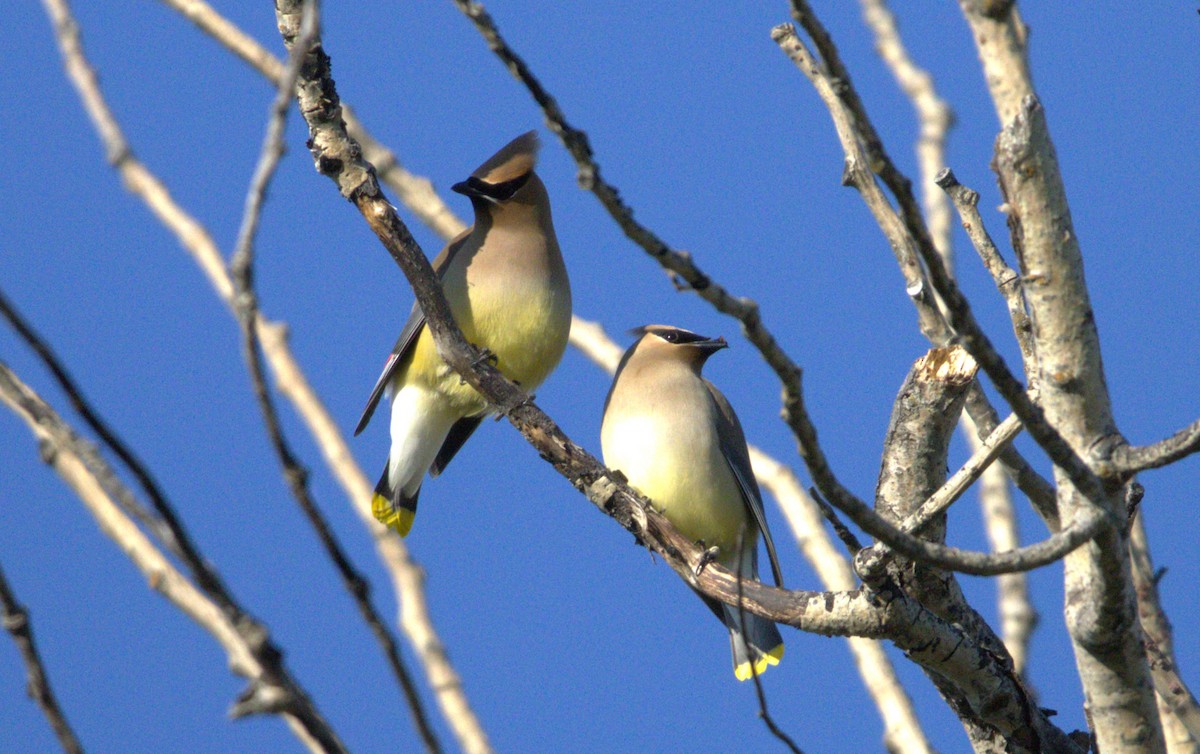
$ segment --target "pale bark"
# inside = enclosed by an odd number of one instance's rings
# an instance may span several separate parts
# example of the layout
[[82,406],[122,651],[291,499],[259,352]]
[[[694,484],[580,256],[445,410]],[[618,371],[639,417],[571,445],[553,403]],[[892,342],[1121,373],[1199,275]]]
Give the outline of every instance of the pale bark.
[[[997,143],[996,167],[1009,208],[1014,247],[1018,250],[1038,356],[1040,404],[1047,420],[1082,458],[1116,432],[1103,371],[1098,337],[1084,277],[1083,262],[1041,105],[1031,95],[1002,131]],[[1163,752],[1164,744],[1137,619],[1127,540],[1123,529],[1108,523],[1094,540],[1065,557],[1065,615],[1093,729],[1101,751]],[[1091,514],[1096,505],[1120,522],[1126,514],[1120,489],[1090,501],[1061,468],[1055,467],[1060,515],[1065,525]]]

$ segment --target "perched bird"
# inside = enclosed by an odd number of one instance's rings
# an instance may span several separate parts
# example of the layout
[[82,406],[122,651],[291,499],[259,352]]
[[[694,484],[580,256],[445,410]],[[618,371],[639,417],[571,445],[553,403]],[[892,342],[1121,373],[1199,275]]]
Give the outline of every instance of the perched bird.
[[[763,535],[776,584],[782,586],[781,575],[741,426],[730,404],[718,389],[700,374],[708,356],[728,346],[723,338],[712,339],[675,327],[652,325],[634,331],[641,335],[623,356],[606,400],[601,433],[602,450],[606,465],[622,472],[633,486],[651,500],[681,533],[705,546],[718,548],[717,561],[750,579],[757,580],[757,545],[759,531]],[[785,649],[775,623],[745,611],[743,624],[738,609],[700,595],[704,602],[729,629],[736,678],[743,681],[779,662]]]
[[[534,170],[539,142],[533,131],[513,140],[452,189],[470,198],[476,222],[448,244],[432,262],[455,320],[468,341],[490,352],[499,370],[528,391],[537,388],[562,359],[571,323],[571,291],[554,230],[547,191]],[[411,528],[424,475],[438,476],[481,422],[487,410],[487,402],[439,357],[421,308],[416,303],[375,386],[354,434],[364,430],[383,394],[391,397],[391,449],[371,503],[375,518],[404,536]]]

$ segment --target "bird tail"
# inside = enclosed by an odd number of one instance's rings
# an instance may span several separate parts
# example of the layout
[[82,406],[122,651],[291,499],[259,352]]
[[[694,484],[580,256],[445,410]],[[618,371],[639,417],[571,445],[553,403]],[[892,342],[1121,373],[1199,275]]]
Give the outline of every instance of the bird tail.
[[784,655],[783,640],[775,623],[765,618],[738,609],[728,605],[721,605],[724,609],[724,621],[729,629],[735,676],[740,681],[748,680],[754,675],[761,675],[769,666],[778,664]]
[[420,488],[419,486],[410,496],[405,494],[399,481],[393,482],[391,478],[391,463],[389,459],[375,488],[372,500],[372,513],[377,520],[403,537],[409,533],[414,522]]

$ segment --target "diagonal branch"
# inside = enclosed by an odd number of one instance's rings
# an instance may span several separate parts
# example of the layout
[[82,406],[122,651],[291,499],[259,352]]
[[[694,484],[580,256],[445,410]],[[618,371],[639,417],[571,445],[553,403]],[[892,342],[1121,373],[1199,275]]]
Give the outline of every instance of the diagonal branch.
[[148,579],[148,583],[215,638],[228,653],[230,669],[251,681],[230,712],[235,716],[266,713],[283,715],[295,735],[313,752],[341,753],[346,751],[339,738],[283,663],[282,653],[269,638],[268,629],[240,608],[228,595],[223,598],[233,606],[229,609],[191,584],[116,505],[108,488],[114,484],[119,490],[124,487],[104,461],[62,421],[58,414],[4,365],[0,363],[0,399],[29,426],[46,460],[78,495],[105,534],[113,540]]
[[38,704],[58,739],[61,747],[68,754],[83,754],[83,749],[65,716],[50,685],[47,674],[36,645],[28,612],[16,599],[2,569],[0,569],[0,622],[16,644],[25,664],[27,692]]
[[[1136,591],[1138,615],[1163,725],[1168,754],[1196,754],[1200,749],[1200,705],[1180,675],[1175,660],[1173,629],[1162,607],[1142,515],[1136,515],[1130,531],[1131,568],[1134,587]],[[1132,486],[1137,494],[1141,494],[1140,484]]]
[[[911,181],[895,167],[870,119],[831,37],[805,0],[791,0],[792,16],[813,41],[816,50],[831,80],[837,84],[834,89],[841,108],[845,109],[861,138],[865,157],[861,164],[880,177],[895,199],[911,241],[923,254],[938,252],[912,190]],[[944,342],[933,340],[934,345],[945,345]]]
[[[35,353],[50,372],[67,397],[71,405],[88,426],[131,472],[155,509],[153,514],[132,497],[117,499],[123,508],[149,531],[175,555],[186,562],[200,562],[194,546],[182,531],[175,518],[174,513],[149,470],[132,450],[103,419],[86,398],[54,351],[46,341],[20,313],[4,293],[0,290],[0,313],[18,335]],[[204,574],[197,572],[193,576],[201,581]]]
[[1025,304],[1022,281],[1019,274],[1005,262],[987,230],[978,208],[979,193],[959,183],[952,170],[945,167],[937,176],[936,181],[953,203],[959,215],[963,227],[1005,301],[1031,386],[1036,384],[1038,368],[1032,339],[1033,329]]
[[[916,149],[920,168],[922,190],[923,218],[927,225],[931,241],[950,267],[953,256],[950,244],[950,213],[943,194],[938,190],[934,177],[944,164],[946,139],[955,118],[952,108],[937,94],[931,75],[914,62],[901,40],[894,15],[883,0],[860,0],[865,21],[875,35],[877,51],[913,105],[918,118],[919,136]],[[892,165],[880,141],[878,147],[881,162]],[[817,19],[811,13],[804,15],[802,24],[818,24]],[[890,177],[900,173],[893,166],[885,169],[889,177],[884,182],[891,187]],[[895,190],[901,190],[905,184],[898,184]],[[840,59],[834,58],[839,66]]]

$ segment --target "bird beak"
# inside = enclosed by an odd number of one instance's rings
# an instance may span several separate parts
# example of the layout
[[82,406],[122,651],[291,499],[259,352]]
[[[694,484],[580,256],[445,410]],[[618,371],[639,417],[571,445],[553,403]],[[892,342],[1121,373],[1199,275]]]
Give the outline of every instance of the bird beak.
[[716,337],[718,338],[695,341],[687,344],[709,354],[728,347],[727,341],[722,337]]
[[453,185],[450,189],[453,191],[469,197],[480,197],[484,195],[466,181],[462,181]]

